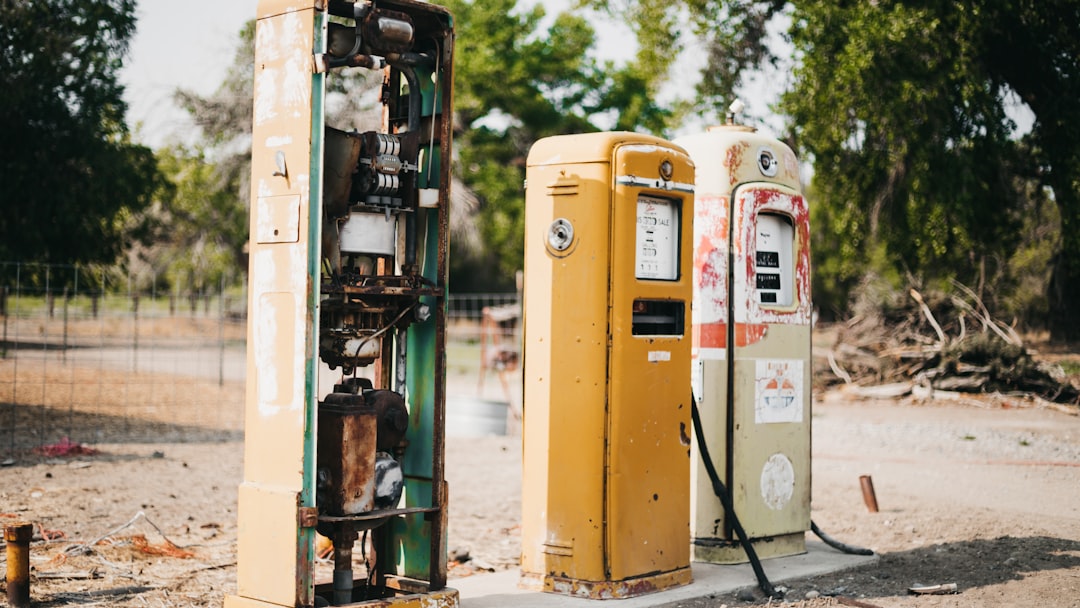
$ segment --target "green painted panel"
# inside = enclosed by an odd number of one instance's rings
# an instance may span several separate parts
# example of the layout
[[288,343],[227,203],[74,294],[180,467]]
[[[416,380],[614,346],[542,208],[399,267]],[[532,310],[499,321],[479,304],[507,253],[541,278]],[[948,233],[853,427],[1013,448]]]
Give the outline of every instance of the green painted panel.
[[[431,528],[429,523],[425,521],[423,512],[393,519],[390,528],[390,554],[395,566],[394,571],[400,575],[426,580],[430,573],[430,546]],[[431,479],[405,478],[405,506],[410,507],[431,505]]]

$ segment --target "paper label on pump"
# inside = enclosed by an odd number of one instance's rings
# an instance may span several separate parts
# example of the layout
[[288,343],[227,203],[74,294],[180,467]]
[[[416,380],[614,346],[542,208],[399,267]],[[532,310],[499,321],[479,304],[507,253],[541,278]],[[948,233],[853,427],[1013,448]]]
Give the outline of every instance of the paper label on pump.
[[679,209],[674,201],[640,194],[637,201],[636,255],[635,277],[641,279],[678,280],[679,216]]
[[776,359],[758,359],[756,363],[755,386],[755,424],[783,423],[798,423],[803,421],[804,362],[800,360]]

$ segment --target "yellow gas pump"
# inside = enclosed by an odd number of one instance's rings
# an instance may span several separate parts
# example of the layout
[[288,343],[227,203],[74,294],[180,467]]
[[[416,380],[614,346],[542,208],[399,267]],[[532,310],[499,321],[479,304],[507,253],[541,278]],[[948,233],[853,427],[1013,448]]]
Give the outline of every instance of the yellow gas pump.
[[[801,193],[796,156],[787,146],[748,127],[729,124],[675,140],[689,152],[696,166],[693,358],[691,381],[698,403],[706,443],[725,486],[730,489],[733,508],[760,558],[805,553],[805,531],[810,530],[811,310],[808,207]],[[733,533],[731,522],[714,493],[694,441],[691,520],[693,560],[716,563],[734,563],[748,560]]]
[[522,541],[522,586],[589,598],[629,597],[689,582],[689,492],[690,398],[686,377],[690,362],[690,301],[692,296],[693,166],[683,150],[662,139],[633,133],[597,133],[546,138],[535,144],[528,157],[526,196]]
[[[239,490],[237,592],[224,600],[227,608],[366,604],[382,606],[457,606],[458,593],[446,587],[446,485],[444,479],[445,308],[451,143],[453,25],[446,9],[420,1],[260,0],[256,24],[252,153],[249,307],[244,479]],[[381,73],[381,117],[347,117],[337,126],[325,124],[324,101],[327,73],[354,68]],[[316,530],[332,541],[333,571],[317,571],[315,556]]]

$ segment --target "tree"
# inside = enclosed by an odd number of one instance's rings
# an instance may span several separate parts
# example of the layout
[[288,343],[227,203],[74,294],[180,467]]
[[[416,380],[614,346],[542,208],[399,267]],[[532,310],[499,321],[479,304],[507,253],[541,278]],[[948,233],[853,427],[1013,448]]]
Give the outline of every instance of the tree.
[[117,75],[135,25],[135,0],[13,0],[0,3],[0,129],[4,142],[0,147],[0,183],[4,183],[0,207],[0,258],[60,262],[114,262],[125,244],[127,219],[148,205],[161,180],[151,150],[131,142],[125,122],[126,107]]
[[954,278],[966,284],[976,284],[987,259],[999,272],[1017,242],[1018,213],[1024,204],[1020,180],[1023,170],[1019,144],[1011,138],[1013,129],[999,100],[1005,91],[987,84],[975,69],[969,43],[958,33],[968,26],[961,17],[935,14],[930,9],[853,3],[842,9],[828,2],[799,4],[791,36],[802,55],[794,88],[783,97],[783,107],[791,113],[796,140],[814,163],[814,182],[819,204],[830,209],[832,232],[815,242],[819,252],[838,260],[839,282],[850,284],[866,271],[901,272],[925,280]]
[[[451,271],[456,289],[487,289],[512,287],[513,274],[522,267],[524,230],[524,178],[527,153],[536,140],[548,136],[598,130],[597,122],[607,119],[615,129],[660,131],[671,115],[653,99],[651,82],[632,66],[603,65],[594,59],[595,33],[585,17],[564,11],[544,27],[545,13],[541,5],[522,11],[514,0],[450,0],[446,5],[454,13],[456,26],[455,71],[455,147],[458,157],[458,175],[479,203],[475,218],[486,250],[463,256],[460,248],[454,248]],[[483,282],[469,284],[469,277],[482,276]]]
[[189,114],[199,130],[199,141],[192,146],[176,146],[163,152],[164,165],[177,190],[177,195],[163,210],[174,227],[165,235],[175,246],[201,254],[194,257],[174,257],[170,264],[172,275],[186,277],[196,289],[200,281],[212,280],[223,273],[239,278],[247,273],[248,212],[250,205],[250,168],[253,103],[255,21],[251,20],[240,30],[232,61],[221,84],[210,96],[204,96],[182,89],[175,92],[175,99]]
[[1041,182],[1051,189],[1061,217],[1061,245],[1054,261],[1048,296],[1050,311],[1048,325],[1054,337],[1074,342],[1080,340],[1080,308],[1076,304],[1080,295],[1080,104],[1075,100],[1080,99],[1080,4],[1074,0],[1050,0],[1043,2],[1028,0],[1001,3],[983,0],[971,8],[971,13],[982,16],[983,26],[972,34],[979,47],[978,59],[989,67],[985,78],[991,85],[1008,86],[1030,107],[1036,118],[1030,138],[1032,156],[1039,165]]
[[[671,2],[667,0],[578,0],[579,4],[599,9],[630,26],[638,43],[638,49],[630,67],[645,83],[644,92],[653,97],[671,77],[671,68],[684,58],[679,54],[691,47],[704,53],[705,59],[691,95],[686,94],[672,102],[667,128],[693,115],[722,116],[749,72],[766,64],[775,63],[776,57],[768,42],[768,26],[773,19],[784,12],[788,5],[787,0],[688,0],[684,2]],[[678,85],[680,91],[690,91],[690,87]]]
[[[1074,0],[945,2],[875,1],[691,0],[683,4],[651,0],[581,0],[631,20],[640,41],[652,40],[651,47],[680,49],[693,39],[708,55],[694,98],[682,106],[716,112],[730,101],[749,70],[776,62],[776,48],[769,48],[769,28],[789,19],[787,38],[794,45],[796,69],[793,81],[777,109],[790,120],[790,140],[814,167],[815,297],[842,309],[848,291],[868,272],[919,282],[957,280],[980,287],[988,302],[1027,299],[1008,290],[1030,288],[1030,276],[1017,276],[1047,246],[1024,242],[1022,262],[1013,251],[1027,235],[1047,233],[1030,227],[1032,216],[1060,217],[1057,247],[1046,292],[1049,327],[1057,339],[1080,340],[1080,309],[1074,305],[1080,293],[1080,109],[1080,4]],[[1030,133],[1021,137],[1005,108],[1019,99],[1036,117]],[[1058,207],[1057,215],[1039,212],[1048,200]],[[638,57],[657,51],[642,47]],[[662,47],[655,41],[674,41]]]
[[[159,224],[169,227],[159,235],[170,244],[148,253],[159,258],[156,263],[169,269],[167,274],[187,281],[198,290],[200,281],[213,285],[223,275],[241,278],[247,271],[248,211],[250,207],[250,170],[253,97],[255,21],[251,20],[239,32],[233,59],[222,82],[212,94],[205,96],[186,90],[177,90],[174,97],[190,115],[198,129],[199,137],[194,145],[172,147],[162,152],[162,165],[176,189],[176,195],[155,211]],[[381,74],[365,70],[332,71],[327,78],[327,123],[347,129],[353,126],[355,117],[371,111],[375,104],[373,100],[364,98],[364,93],[380,90]],[[178,251],[188,251],[193,255],[176,255]]]
[[[852,281],[867,258],[924,280],[955,278],[967,284],[985,284],[992,297],[1018,241],[1021,222],[1049,192],[1060,211],[1062,240],[1050,284],[1050,326],[1056,338],[1080,339],[1075,299],[1080,293],[1080,238],[1074,230],[1080,221],[1080,106],[1070,101],[1080,90],[1080,6],[1074,2],[986,2],[969,3],[849,2],[799,2],[793,12],[792,40],[801,61],[793,87],[783,98],[782,107],[791,115],[795,140],[813,163],[818,204],[828,207],[840,281]],[[1029,136],[1019,139],[1005,106],[1016,94],[1027,103],[1037,118]]]

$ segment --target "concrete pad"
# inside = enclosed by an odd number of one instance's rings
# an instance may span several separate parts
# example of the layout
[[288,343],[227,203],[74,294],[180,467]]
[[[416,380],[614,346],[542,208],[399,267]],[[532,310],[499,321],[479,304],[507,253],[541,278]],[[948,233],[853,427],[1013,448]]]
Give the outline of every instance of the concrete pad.
[[[461,608],[503,608],[507,606],[518,608],[578,608],[603,604],[608,607],[629,608],[641,608],[716,595],[726,596],[741,588],[758,586],[750,564],[728,566],[692,563],[693,580],[691,584],[635,598],[608,600],[592,600],[518,589],[519,570],[514,570],[450,580],[447,585],[459,591]],[[807,540],[807,554],[771,559],[762,562],[763,569],[771,582],[776,585],[786,581],[836,572],[874,563],[880,558],[876,555],[870,556],[848,555],[830,548],[819,541]]]

